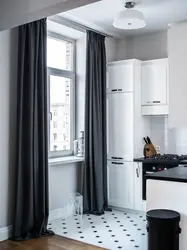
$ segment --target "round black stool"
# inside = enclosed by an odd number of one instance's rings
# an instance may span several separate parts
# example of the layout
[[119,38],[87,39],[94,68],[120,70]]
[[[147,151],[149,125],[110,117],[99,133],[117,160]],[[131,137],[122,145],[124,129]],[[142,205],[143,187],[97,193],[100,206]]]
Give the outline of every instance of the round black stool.
[[147,212],[147,221],[148,243],[148,250],[179,250],[179,234],[181,233],[181,229],[179,227],[180,218],[180,214],[179,213],[175,211],[162,209],[157,209],[159,210],[152,210]]

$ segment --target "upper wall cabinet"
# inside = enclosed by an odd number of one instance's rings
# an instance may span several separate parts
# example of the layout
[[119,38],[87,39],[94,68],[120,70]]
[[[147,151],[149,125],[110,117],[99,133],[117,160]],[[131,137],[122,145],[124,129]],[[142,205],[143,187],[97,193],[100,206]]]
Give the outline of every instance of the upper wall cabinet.
[[157,59],[159,60],[155,60],[142,62],[142,114],[145,115],[157,115],[168,114],[169,110],[168,95],[168,59]]
[[108,63],[107,72],[107,93],[124,92],[132,92],[134,88],[133,84],[134,80],[134,76],[133,71],[134,73],[134,67],[133,60],[124,60],[126,61],[121,61]]

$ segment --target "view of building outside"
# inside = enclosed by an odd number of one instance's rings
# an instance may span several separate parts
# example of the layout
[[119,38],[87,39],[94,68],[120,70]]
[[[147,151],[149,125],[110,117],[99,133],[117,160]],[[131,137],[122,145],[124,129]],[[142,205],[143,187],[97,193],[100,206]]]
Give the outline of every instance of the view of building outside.
[[[50,128],[50,151],[54,151],[69,150],[71,149],[70,138],[71,129],[70,124],[70,91],[71,79],[62,76],[50,75],[50,111],[51,115]],[[71,58],[72,58],[71,50],[72,48],[72,44],[68,42],[54,39],[52,38],[48,38],[48,67],[64,70],[71,70],[72,66]]]

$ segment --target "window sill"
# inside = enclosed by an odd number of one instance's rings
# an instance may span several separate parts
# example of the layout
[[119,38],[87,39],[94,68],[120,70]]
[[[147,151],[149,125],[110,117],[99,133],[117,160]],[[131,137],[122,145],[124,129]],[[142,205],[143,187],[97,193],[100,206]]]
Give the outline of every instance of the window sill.
[[84,160],[84,158],[83,157],[69,156],[64,156],[66,157],[51,158],[50,158],[48,162],[49,162],[49,166],[54,166],[73,163],[79,162],[83,162]]

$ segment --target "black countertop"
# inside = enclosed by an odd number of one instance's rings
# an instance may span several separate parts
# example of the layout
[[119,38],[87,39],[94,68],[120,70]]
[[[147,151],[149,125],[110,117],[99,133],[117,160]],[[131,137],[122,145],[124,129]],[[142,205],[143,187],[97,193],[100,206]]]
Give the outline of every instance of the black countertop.
[[135,157],[134,162],[138,162],[150,164],[161,164],[168,165],[166,164],[179,165],[187,165],[187,160],[164,160],[152,159],[141,157],[143,158],[136,158]]
[[162,180],[165,181],[182,182],[187,183],[187,166],[181,166],[177,167],[162,171],[151,174],[147,174],[146,177],[146,179]]

